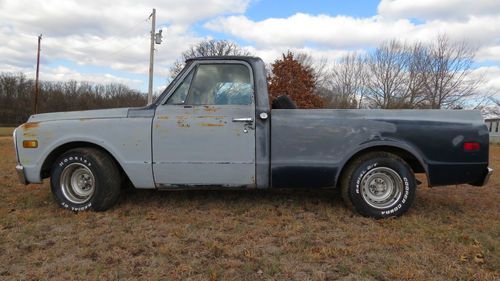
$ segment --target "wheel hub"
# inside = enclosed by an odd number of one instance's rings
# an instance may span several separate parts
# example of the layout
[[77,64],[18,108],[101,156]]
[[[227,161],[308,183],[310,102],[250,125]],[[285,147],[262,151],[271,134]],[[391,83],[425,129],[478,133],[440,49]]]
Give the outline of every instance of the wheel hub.
[[403,182],[400,176],[392,169],[385,167],[379,167],[369,171],[369,172],[364,175],[361,181],[361,186],[362,196],[366,203],[375,208],[382,209],[390,208],[396,204],[402,195],[403,191]]
[[80,163],[71,163],[70,165],[66,166],[61,174],[60,181],[61,190],[66,198],[70,201],[77,204],[82,204],[90,200],[94,192],[95,188],[95,181],[94,176],[92,172],[89,168],[84,165]]

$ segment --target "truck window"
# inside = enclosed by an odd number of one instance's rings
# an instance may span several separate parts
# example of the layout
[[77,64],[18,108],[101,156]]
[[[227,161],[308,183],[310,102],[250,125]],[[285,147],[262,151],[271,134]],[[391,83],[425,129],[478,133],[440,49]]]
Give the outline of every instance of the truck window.
[[179,86],[168,100],[167,104],[184,104],[193,76],[194,72],[194,69],[190,71],[190,72],[185,78],[181,85]]
[[252,104],[254,92],[249,69],[248,67],[242,64],[202,64],[197,67],[185,104],[194,105],[248,105]]

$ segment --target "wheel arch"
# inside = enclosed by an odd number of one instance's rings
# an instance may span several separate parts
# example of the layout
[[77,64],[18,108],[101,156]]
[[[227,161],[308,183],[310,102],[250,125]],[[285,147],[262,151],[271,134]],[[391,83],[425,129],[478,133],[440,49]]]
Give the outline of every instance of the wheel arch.
[[419,152],[412,148],[399,145],[384,143],[376,144],[364,147],[350,154],[342,164],[340,171],[337,175],[336,180],[336,186],[338,186],[345,172],[351,163],[361,156],[371,152],[386,152],[394,154],[402,158],[412,169],[414,173],[425,173],[428,177],[428,168],[425,160],[421,156]]
[[51,168],[53,164],[61,155],[70,150],[76,148],[94,148],[99,150],[107,154],[114,160],[116,165],[119,169],[121,175],[125,177],[129,180],[128,176],[121,164],[117,159],[110,151],[99,145],[92,142],[86,141],[72,141],[65,143],[58,146],[51,151],[44,160],[40,170],[40,177],[41,179],[50,177]]

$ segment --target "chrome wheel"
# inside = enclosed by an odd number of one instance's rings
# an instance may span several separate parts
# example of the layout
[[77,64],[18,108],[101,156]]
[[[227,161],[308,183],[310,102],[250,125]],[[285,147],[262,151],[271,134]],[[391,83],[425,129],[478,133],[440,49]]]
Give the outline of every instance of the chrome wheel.
[[95,179],[93,174],[90,169],[86,166],[80,163],[72,163],[65,167],[61,174],[60,179],[60,186],[63,193],[66,199],[76,204],[81,204],[85,203],[90,200],[95,190]]
[[398,173],[391,169],[386,167],[379,167],[371,170],[365,174],[361,180],[361,191],[364,201],[374,208],[381,209],[392,208],[399,200],[403,193],[404,185],[402,180]]

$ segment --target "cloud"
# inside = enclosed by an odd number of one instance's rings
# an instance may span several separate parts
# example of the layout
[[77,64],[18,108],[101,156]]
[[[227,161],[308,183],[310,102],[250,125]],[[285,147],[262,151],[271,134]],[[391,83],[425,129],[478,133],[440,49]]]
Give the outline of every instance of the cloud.
[[72,0],[59,1],[55,0],[34,1],[20,0],[0,0],[0,58],[0,72],[12,67],[28,68],[34,65],[36,59],[37,35],[43,32],[42,47],[42,64],[48,64],[62,60],[68,60],[80,65],[88,65],[106,67],[116,70],[146,74],[149,62],[149,32],[151,24],[147,19],[153,6],[157,8],[157,26],[168,26],[164,33],[164,44],[156,46],[156,73],[165,76],[171,63],[190,45],[205,38],[193,33],[190,29],[195,22],[221,15],[245,12],[250,0],[207,0],[203,1],[191,0],[178,1],[170,0],[137,1],[127,0],[116,0],[108,4],[95,0],[78,1]]
[[[298,47],[302,47],[310,43],[314,43],[326,47],[343,48],[347,48],[370,45],[391,38],[401,36],[410,32],[414,27],[409,20],[404,19],[393,21],[387,21],[380,17],[360,18],[356,18],[344,16],[313,15],[298,13],[287,18],[272,18],[257,22],[251,20],[244,16],[231,16],[212,20],[205,24],[205,27],[215,31],[227,33],[244,39],[253,42],[259,46],[270,46],[281,47],[285,46]],[[245,29],[245,33],[240,31]]]
[[242,15],[216,18],[205,23],[205,27],[211,30],[228,34],[241,39],[255,45],[253,53],[270,62],[279,57],[281,53],[287,50],[308,52],[315,58],[325,57],[334,59],[347,50],[364,50],[376,47],[386,40],[397,39],[412,42],[429,42],[435,40],[438,34],[445,34],[453,41],[465,41],[478,50],[476,58],[478,62],[500,62],[500,12],[494,15],[470,16],[465,19],[431,19],[417,24],[408,19],[387,18],[381,15],[365,18],[358,18],[343,16],[313,15],[299,13],[286,18],[272,18],[259,21],[254,21]]
[[500,62],[500,45],[494,45],[490,46],[486,46],[482,47],[478,50],[477,56],[476,56],[479,61],[495,61]]
[[438,33],[446,33],[453,39],[461,40],[465,39],[472,43],[491,43],[500,37],[500,15],[477,17],[471,17],[464,21],[452,20],[454,21],[433,20],[420,24],[415,24],[407,19],[389,19],[379,16],[364,18],[358,18],[342,16],[312,15],[299,13],[286,18],[273,18],[260,21],[253,21],[244,16],[233,16],[218,18],[205,23],[205,27],[215,31],[227,33],[233,36],[252,42],[261,47],[303,47],[312,43],[327,48],[362,48],[373,47],[386,40],[394,39],[428,41],[434,39]]
[[495,96],[495,97],[500,98],[500,66],[483,66],[485,67],[479,67],[473,71],[473,76],[482,78],[484,82],[480,87],[480,91],[484,93],[488,93]]
[[[45,33],[51,37],[68,36],[77,34],[84,35],[112,36],[132,28],[138,23],[146,20],[154,6],[157,10],[157,22],[167,22],[179,27],[187,27],[197,21],[228,13],[243,13],[249,4],[249,0],[207,0],[203,1],[193,0],[176,1],[172,0],[151,0],[147,1],[117,0],[107,3],[97,0],[87,0],[83,1],[73,0],[60,1],[56,0],[33,1],[27,0],[2,0],[0,4],[0,18],[3,24],[15,23],[15,28],[24,31],[28,30],[35,33]],[[139,35],[138,31],[133,35]]]
[[487,15],[494,15],[500,13],[500,5],[498,0],[476,0],[472,1],[468,0],[412,0],[382,0],[378,6],[378,14],[387,18],[407,18],[430,19],[465,19],[470,16]]

